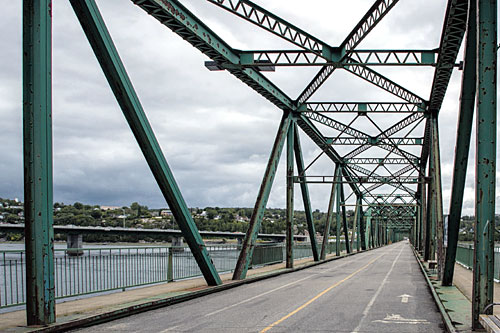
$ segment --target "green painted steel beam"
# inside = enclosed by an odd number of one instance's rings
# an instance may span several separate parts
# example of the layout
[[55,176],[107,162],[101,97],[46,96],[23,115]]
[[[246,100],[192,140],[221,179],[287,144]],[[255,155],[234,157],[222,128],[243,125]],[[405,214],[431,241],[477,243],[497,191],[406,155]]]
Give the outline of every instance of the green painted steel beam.
[[206,0],[220,7],[235,15],[236,15],[277,36],[293,44],[319,56],[324,57],[331,53],[331,47],[319,39],[265,9],[249,0]]
[[[137,5],[191,44],[218,64],[227,63],[238,65],[240,61],[239,52],[233,49],[221,38],[177,0],[131,0]],[[240,68],[236,67],[233,69],[228,69],[228,71],[268,100],[281,109],[294,109],[294,102],[282,91],[274,84],[258,71],[251,68]]]
[[193,219],[158,143],[137,95],[129,78],[115,46],[102,18],[94,0],[71,0],[70,2],[75,12],[113,92],[132,131],[151,170],[178,224],[205,279],[209,285],[217,285],[222,283]]
[[452,182],[449,214],[448,221],[448,245],[446,249],[446,256],[444,272],[442,282],[442,286],[451,286],[453,280],[458,238],[467,170],[468,159],[470,147],[473,118],[476,95],[476,46],[477,42],[476,19],[476,1],[471,1],[470,3],[465,52],[464,68],[462,78],[460,102],[455,149],[454,165]]
[[496,152],[497,130],[496,120],[497,116],[497,54],[498,47],[497,36],[497,0],[477,0],[477,75],[478,85],[477,90],[478,94],[476,124],[476,165],[475,224],[473,283],[473,330],[481,327],[478,321],[479,315],[483,313],[490,314],[494,313],[492,307],[485,311],[486,306],[493,302],[494,284],[493,280],[494,272],[494,241],[495,219],[496,161]]
[[418,184],[419,180],[419,176],[402,176],[398,177],[388,176],[354,176],[349,180],[343,179],[339,176],[340,177],[328,176],[295,176],[293,180],[297,183],[343,183],[350,183],[352,182],[356,184],[362,183],[367,184],[393,184],[397,183],[412,184]]
[[295,123],[292,117],[292,120],[288,128],[286,148],[287,158],[286,163],[287,167],[286,178],[286,268],[293,268],[294,264],[293,242],[294,216],[294,184],[293,180],[294,172],[294,159]]
[[300,112],[307,112],[338,113],[355,113],[359,114],[378,113],[421,113],[425,112],[425,105],[416,103],[400,102],[395,103],[391,102],[309,102],[302,104],[302,107],[297,110]]
[[371,208],[368,208],[364,215],[366,217],[365,232],[364,250],[369,249],[373,247],[372,240],[372,225]]
[[[327,143],[326,139],[316,127],[312,123],[310,120],[300,115],[297,119],[297,124],[311,139],[319,148],[323,150],[326,155],[336,164],[340,164],[342,160],[340,156],[333,147]],[[359,188],[355,182],[351,181],[352,182],[348,182],[353,192],[358,195],[362,193]],[[342,170],[342,175],[348,180],[352,178],[352,173],[344,167]]]
[[408,102],[413,103],[421,104],[426,103],[424,99],[409,90],[398,84],[381,74],[368,67],[366,67],[360,64],[353,64],[348,65],[344,66],[345,70],[386,91]]
[[46,325],[55,322],[55,287],[53,245],[54,238],[53,231],[52,124],[52,82],[51,78],[52,70],[52,0],[29,1],[23,0],[23,146],[24,168],[24,196],[26,267],[26,316],[28,325]]
[[439,56],[432,85],[429,103],[430,110],[439,112],[449,83],[463,38],[467,27],[468,7],[469,0],[449,0],[439,48]]
[[[336,194],[336,211],[335,215],[336,221],[335,233],[336,241],[336,256],[340,256],[341,252],[341,244],[340,240],[341,234],[341,193],[342,183],[337,183],[339,184],[335,184],[336,190],[335,188]],[[339,175],[340,173],[341,168],[340,166]]]
[[[337,61],[340,61],[346,58],[357,46],[394,6],[399,0],[376,0],[366,13],[338,48],[336,48],[331,56],[335,56]],[[303,91],[297,98],[298,104],[301,104],[308,101],[312,95],[316,92],[335,70],[336,66],[326,66],[321,69]]]
[[[447,90],[462,41],[467,27],[468,7],[469,0],[449,0],[445,17],[439,49],[439,56],[433,80],[428,106],[429,110],[435,112],[439,112]],[[424,147],[421,154],[421,161],[424,167],[427,163],[431,138],[430,134],[431,130],[430,117],[426,122]]]
[[304,50],[246,50],[241,52],[240,57],[240,63],[242,67],[251,67],[260,68],[264,66],[331,66],[339,68],[355,63],[360,65],[369,66],[436,66],[436,50],[353,50],[343,61],[336,61],[337,55],[332,53],[332,59],[329,59],[315,52]]
[[440,156],[439,133],[437,114],[434,114],[431,120],[432,122],[432,137],[431,144],[432,142],[431,157],[433,161],[432,165],[433,169],[431,182],[433,194],[434,207],[433,214],[435,220],[436,246],[436,254],[438,266],[438,278],[442,279],[444,268],[445,255],[444,250],[444,231],[443,208],[442,186],[441,175],[441,161]]
[[[330,196],[324,230],[321,250],[320,259],[323,260],[326,258],[326,254],[328,243],[330,232],[332,222],[334,213],[333,209],[336,200],[337,190],[336,184],[332,184]],[[337,178],[340,173],[340,166],[336,164],[334,174]]]
[[[310,240],[311,248],[313,255],[314,262],[319,260],[319,255],[313,216],[308,187],[307,184],[303,183],[304,184],[300,184],[305,213],[308,229]],[[300,175],[305,174],[305,170],[303,157],[298,128],[295,122],[294,125],[294,129],[295,133],[294,142],[295,158],[297,166],[297,173]]]
[[287,134],[292,122],[293,117],[291,113],[284,113],[279,126],[278,132],[276,136],[266,169],[257,198],[247,231],[233,275],[233,280],[239,280],[245,278],[251,261],[257,235],[261,225],[267,203],[279,162]]
[[345,197],[344,188],[343,184],[341,184],[340,189],[340,200],[342,208],[342,217],[344,234],[347,254],[348,253],[352,253],[349,241],[349,234],[347,218],[345,202]]

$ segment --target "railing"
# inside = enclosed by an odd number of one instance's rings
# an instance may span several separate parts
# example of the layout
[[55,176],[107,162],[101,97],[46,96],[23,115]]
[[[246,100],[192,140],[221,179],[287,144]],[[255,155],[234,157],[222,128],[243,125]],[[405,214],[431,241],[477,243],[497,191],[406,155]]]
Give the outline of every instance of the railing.
[[[457,248],[456,261],[469,269],[473,269],[474,257],[474,244],[458,244]],[[500,247],[495,246],[494,251],[494,278],[496,282],[500,282]]]
[[[183,247],[120,247],[98,248],[68,249],[54,249],[55,294],[57,299],[111,291],[148,285],[201,276],[201,272],[189,248]],[[0,251],[0,308],[21,305],[25,303],[25,266],[26,258],[24,250]],[[228,245],[206,246],[212,260],[219,273],[229,272],[233,270],[239,255],[240,247],[236,244]],[[252,262],[253,267],[283,262],[286,257],[284,243],[259,244],[255,247]],[[312,252],[310,244],[297,242],[294,246],[294,259],[312,257]],[[331,241],[327,247],[327,254],[335,253],[336,243]],[[345,243],[341,241],[341,251],[345,251]]]

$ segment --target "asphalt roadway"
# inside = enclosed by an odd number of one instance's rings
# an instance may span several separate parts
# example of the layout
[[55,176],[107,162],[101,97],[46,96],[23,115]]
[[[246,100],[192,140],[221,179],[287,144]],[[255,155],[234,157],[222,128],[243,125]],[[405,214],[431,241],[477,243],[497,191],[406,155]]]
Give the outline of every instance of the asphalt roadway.
[[168,307],[128,317],[77,331],[80,332],[271,332],[444,332],[444,326],[440,315],[409,245],[406,241],[291,273],[235,288]]

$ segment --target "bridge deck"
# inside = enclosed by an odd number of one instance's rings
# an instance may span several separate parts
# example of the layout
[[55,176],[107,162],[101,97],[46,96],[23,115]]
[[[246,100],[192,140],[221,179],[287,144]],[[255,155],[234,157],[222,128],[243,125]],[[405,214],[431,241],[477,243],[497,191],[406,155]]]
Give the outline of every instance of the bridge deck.
[[423,276],[409,246],[405,241],[385,247],[282,276],[243,286],[166,308],[148,312],[87,329],[82,331],[172,332],[199,331],[205,332],[266,331],[272,332],[285,331],[388,332],[443,332],[443,324],[436,306],[433,301]]

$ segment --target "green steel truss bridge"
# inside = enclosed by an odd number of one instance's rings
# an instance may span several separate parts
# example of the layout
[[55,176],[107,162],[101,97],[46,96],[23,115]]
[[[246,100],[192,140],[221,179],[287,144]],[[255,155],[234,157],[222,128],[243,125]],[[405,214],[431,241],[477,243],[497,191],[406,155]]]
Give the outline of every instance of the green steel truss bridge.
[[[359,45],[386,15],[397,15],[398,0],[376,0],[339,46],[330,44],[249,0],[206,0],[221,10],[280,38],[289,43],[289,49],[239,50],[232,47],[178,0],[131,0],[167,28],[207,56],[206,67],[214,71],[226,71],[273,104],[282,115],[248,229],[232,279],[245,279],[281,155],[286,160],[287,232],[287,267],[293,267],[293,201],[294,185],[299,183],[315,261],[324,258],[326,241],[330,228],[338,243],[342,234],[349,244],[351,235],[356,235],[363,249],[387,243],[397,235],[407,235],[426,260],[437,260],[439,277],[444,285],[450,285],[452,280],[474,110],[476,110],[476,222],[473,312],[475,320],[493,300],[493,243],[495,206],[497,5],[495,0],[448,0],[440,42],[434,49],[358,49]],[[29,325],[55,322],[53,284],[51,80],[51,0],[29,1],[23,3],[24,150],[27,253],[27,314]],[[156,180],[208,284],[217,285],[221,282],[148,121],[145,113],[94,0],[69,0],[79,21]],[[444,226],[439,137],[439,114],[453,71],[462,70],[462,81],[449,218],[447,248],[444,248]],[[338,71],[345,71],[379,88],[382,96],[394,95],[399,102],[315,101],[315,92]],[[434,72],[429,96],[420,96],[376,71],[381,66],[432,66]],[[289,96],[265,74],[269,71],[277,71],[284,67],[317,67],[317,73],[310,82],[304,82],[302,92],[297,96]],[[323,244],[316,241],[308,186],[311,182],[332,187]],[[313,161],[304,161],[300,137],[308,137],[321,151]],[[331,174],[308,174],[309,168],[322,156],[331,160]],[[351,234],[347,225],[346,210],[349,206],[355,209],[355,222]],[[381,126],[380,117],[393,123]],[[465,50],[463,59],[459,51],[463,44]]]

